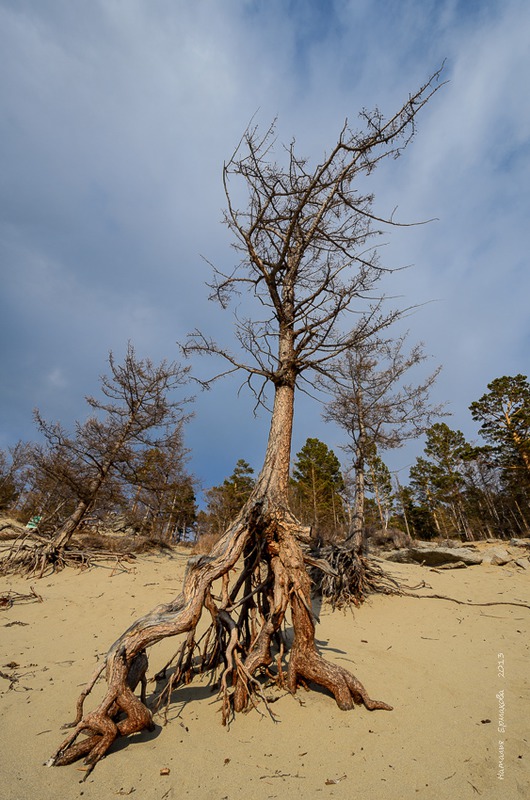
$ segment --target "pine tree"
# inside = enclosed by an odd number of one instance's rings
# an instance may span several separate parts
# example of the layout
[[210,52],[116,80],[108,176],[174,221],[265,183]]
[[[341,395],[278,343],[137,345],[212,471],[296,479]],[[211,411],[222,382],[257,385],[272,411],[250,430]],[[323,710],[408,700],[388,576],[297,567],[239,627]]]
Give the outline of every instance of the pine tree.
[[341,494],[345,488],[339,461],[334,452],[324,443],[317,438],[309,437],[297,455],[292,474],[293,507],[302,522],[311,526],[313,538],[324,540],[336,538],[344,520],[344,512]]
[[208,531],[218,535],[222,534],[231,520],[235,518],[251,494],[255,481],[252,467],[243,459],[239,459],[230,477],[224,480],[222,484],[208,489],[205,495],[207,506],[205,523]]
[[469,525],[465,509],[464,496],[466,485],[464,463],[469,446],[460,430],[453,431],[446,423],[436,423],[427,430],[424,452],[428,458],[419,457],[410,471],[411,486],[421,506],[427,508],[431,514],[438,535],[447,536],[464,533],[467,538],[474,538]]
[[530,473],[530,385],[525,375],[519,374],[513,377],[505,376],[494,380],[488,386],[488,391],[479,400],[472,403],[470,408],[473,419],[481,423],[480,433],[495,449],[501,464],[510,469],[519,469]]

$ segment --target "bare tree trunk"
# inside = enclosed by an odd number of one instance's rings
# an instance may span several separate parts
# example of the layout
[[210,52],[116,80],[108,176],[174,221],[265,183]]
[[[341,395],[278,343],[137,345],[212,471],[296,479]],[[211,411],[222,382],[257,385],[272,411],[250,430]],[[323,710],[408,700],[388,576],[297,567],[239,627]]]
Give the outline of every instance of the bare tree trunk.
[[81,499],[78,503],[73,513],[68,518],[54,535],[51,545],[52,549],[61,550],[69,541],[73,534],[87,514],[90,507],[91,503]]
[[79,501],[74,511],[67,519],[54,535],[49,550],[57,552],[62,550],[68,543],[72,536],[88,513],[94,502],[102,486],[106,480],[110,469],[110,464],[102,466],[99,476],[91,481],[85,498]]
[[404,501],[403,496],[402,488],[397,473],[395,475],[395,479],[397,490],[397,496],[401,504],[401,507],[405,524],[406,532],[408,537],[411,538],[411,533]]
[[362,549],[363,539],[364,514],[365,494],[365,475],[363,451],[361,441],[356,446],[355,473],[354,506],[350,529],[345,540],[345,544],[353,549],[354,552],[360,553]]
[[382,528],[385,532],[388,527],[388,515],[383,510],[382,501],[373,466],[371,466],[370,469],[374,494],[376,503],[378,510]]
[[521,508],[516,499],[515,502],[515,506],[519,514],[520,518],[522,521],[522,528],[519,524],[519,530],[523,533],[528,530],[528,524],[526,519],[522,512]]
[[316,483],[314,464],[312,464],[311,467],[312,499],[313,503],[313,526],[316,531],[317,529],[318,516],[317,509]]
[[430,509],[437,533],[440,537],[442,533],[435,502],[430,491],[427,488],[427,497]]
[[294,412],[294,385],[281,385],[276,388],[275,397],[266,453],[263,466],[253,491],[248,502],[252,502],[253,496],[262,497],[268,496],[269,500],[283,507],[288,507],[288,490],[292,432]]

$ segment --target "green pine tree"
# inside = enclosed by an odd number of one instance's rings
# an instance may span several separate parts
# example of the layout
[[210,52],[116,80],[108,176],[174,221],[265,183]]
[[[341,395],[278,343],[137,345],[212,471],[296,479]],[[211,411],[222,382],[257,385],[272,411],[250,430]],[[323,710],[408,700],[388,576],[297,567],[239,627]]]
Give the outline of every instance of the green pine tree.
[[340,496],[344,489],[344,484],[340,463],[334,452],[318,439],[309,437],[297,455],[292,474],[292,484],[293,502],[298,516],[304,524],[311,526],[313,537],[328,540],[336,537],[340,531],[344,518],[343,502]]

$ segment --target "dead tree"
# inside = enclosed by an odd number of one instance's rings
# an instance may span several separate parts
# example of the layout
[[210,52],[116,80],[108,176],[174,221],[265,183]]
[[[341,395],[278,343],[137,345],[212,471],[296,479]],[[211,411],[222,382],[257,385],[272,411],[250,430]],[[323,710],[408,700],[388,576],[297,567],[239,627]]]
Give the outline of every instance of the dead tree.
[[[164,697],[195,669],[218,669],[224,720],[261,696],[260,676],[269,675],[293,693],[300,682],[313,682],[327,688],[342,710],[350,710],[357,701],[370,709],[391,709],[386,703],[371,700],[361,683],[343,667],[325,660],[316,649],[310,582],[304,550],[307,534],[290,510],[288,495],[291,440],[296,386],[312,373],[323,374],[332,360],[390,322],[380,301],[366,307],[382,271],[371,242],[381,221],[372,211],[372,197],[357,192],[355,179],[370,173],[383,158],[398,155],[413,136],[416,115],[438,88],[438,72],[387,121],[379,111],[362,113],[366,129],[354,133],[346,123],[332,151],[314,169],[295,153],[294,144],[285,150],[285,165],[273,162],[274,126],[261,138],[256,128],[248,129],[223,172],[228,207],[225,219],[243,259],[230,275],[217,272],[213,294],[226,306],[233,291],[248,291],[262,311],[255,319],[236,320],[238,341],[253,360],[249,365],[197,331],[188,344],[188,350],[220,354],[229,364],[228,370],[246,370],[248,381],[261,380],[261,387],[255,387],[259,401],[268,382],[275,396],[264,464],[248,501],[210,554],[189,560],[182,592],[173,602],[158,607],[134,623],[112,646],[106,658],[107,693],[97,708],[80,719],[49,761],[60,766],[83,756],[90,768],[104,755],[117,736],[136,732],[153,724],[150,710],[131,691],[130,672],[148,647],[166,636],[185,635]],[[236,208],[231,180],[240,178],[248,191],[248,203],[243,211]],[[196,627],[204,609],[212,618],[206,639],[196,642]],[[290,644],[282,632],[288,611],[294,632]],[[354,327],[346,328],[343,322],[349,313],[356,314]],[[220,595],[213,596],[212,583],[221,579]],[[241,569],[231,573],[238,561]]]
[[327,403],[324,417],[344,430],[348,438],[343,448],[351,458],[355,476],[351,522],[344,543],[323,548],[315,555],[328,561],[334,567],[334,574],[315,573],[315,582],[319,590],[334,606],[361,602],[368,593],[380,591],[396,591],[395,583],[386,579],[381,569],[366,557],[364,519],[366,469],[379,452],[398,448],[425,431],[435,419],[445,414],[443,406],[429,403],[429,393],[439,373],[439,368],[419,382],[408,382],[410,370],[422,364],[427,358],[421,345],[414,345],[407,354],[405,350],[406,334],[395,339],[378,336],[369,338],[343,355],[328,373],[325,382],[333,398]]
[[66,548],[73,535],[90,512],[106,487],[121,475],[131,472],[139,451],[162,445],[175,435],[175,428],[181,427],[184,420],[183,403],[172,398],[171,393],[185,382],[188,370],[175,363],[154,365],[149,359],[137,359],[133,346],[129,342],[123,363],[118,364],[111,352],[109,356],[110,375],[101,376],[100,383],[104,399],[89,397],[85,398],[93,413],[84,423],[77,423],[74,436],[69,435],[59,423],[47,423],[36,410],[35,415],[38,426],[47,441],[47,447],[36,448],[34,457],[39,470],[64,486],[70,497],[71,510],[50,539],[37,536],[25,543],[17,543],[0,566],[2,570],[27,570],[42,574],[47,567],[59,568],[67,562]]

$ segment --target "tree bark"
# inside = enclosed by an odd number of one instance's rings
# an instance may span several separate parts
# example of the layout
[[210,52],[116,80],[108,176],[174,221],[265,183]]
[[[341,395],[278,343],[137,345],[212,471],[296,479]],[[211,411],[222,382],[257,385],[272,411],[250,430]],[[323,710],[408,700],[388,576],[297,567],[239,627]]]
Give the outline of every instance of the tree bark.
[[364,513],[365,487],[365,479],[364,460],[361,446],[357,445],[356,449],[355,470],[354,509],[350,529],[345,539],[345,545],[349,547],[357,553],[361,553],[363,537]]
[[100,476],[91,481],[87,494],[87,499],[80,499],[73,513],[67,518],[63,524],[55,534],[50,545],[50,550],[60,551],[67,545],[72,536],[88,513],[94,502],[100,489],[107,477],[111,465],[102,469]]

